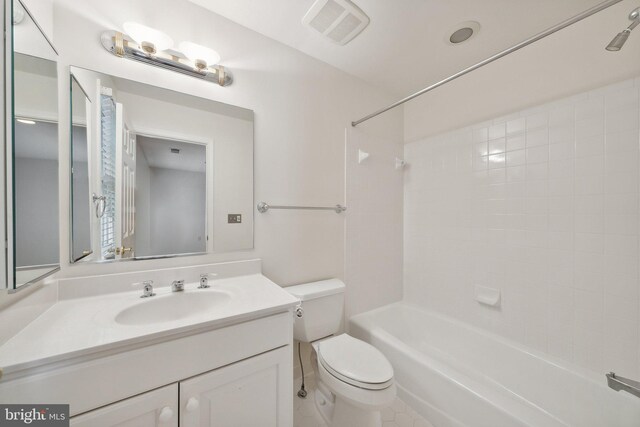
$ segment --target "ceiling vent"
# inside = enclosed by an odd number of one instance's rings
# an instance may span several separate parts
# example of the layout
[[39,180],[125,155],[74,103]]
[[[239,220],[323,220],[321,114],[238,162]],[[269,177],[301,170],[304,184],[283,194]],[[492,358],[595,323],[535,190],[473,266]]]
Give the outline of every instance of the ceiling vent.
[[340,45],[344,45],[353,39],[365,29],[370,21],[369,17],[359,8],[355,4],[348,0],[316,0],[304,17],[302,22],[320,33],[331,41]]

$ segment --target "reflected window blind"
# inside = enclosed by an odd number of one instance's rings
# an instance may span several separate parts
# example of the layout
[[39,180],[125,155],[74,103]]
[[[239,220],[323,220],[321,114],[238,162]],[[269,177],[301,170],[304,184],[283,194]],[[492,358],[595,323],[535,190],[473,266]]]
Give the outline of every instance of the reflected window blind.
[[116,123],[115,116],[116,112],[115,103],[112,97],[104,94],[101,97],[101,173],[102,194],[106,197],[106,205],[104,213],[101,219],[101,250],[103,258],[112,258],[115,254],[115,209],[116,139]]

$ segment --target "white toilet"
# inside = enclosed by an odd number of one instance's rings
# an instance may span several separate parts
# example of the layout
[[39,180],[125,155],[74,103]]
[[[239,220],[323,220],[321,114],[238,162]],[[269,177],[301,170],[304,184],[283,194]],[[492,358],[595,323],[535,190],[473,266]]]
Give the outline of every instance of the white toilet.
[[318,386],[315,395],[315,404],[327,424],[332,427],[380,427],[382,423],[380,409],[393,402],[396,392],[392,366],[381,352],[369,344],[345,334],[334,336],[340,328],[343,315],[345,284],[338,280],[333,279],[289,287],[285,289],[301,300],[303,316],[296,319],[294,327],[294,338],[302,342],[312,343],[312,362]]

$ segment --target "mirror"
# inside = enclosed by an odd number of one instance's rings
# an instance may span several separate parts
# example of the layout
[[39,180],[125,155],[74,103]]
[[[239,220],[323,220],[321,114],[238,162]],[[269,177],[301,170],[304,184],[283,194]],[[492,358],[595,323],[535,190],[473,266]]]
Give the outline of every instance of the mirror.
[[58,157],[58,134],[57,55],[55,50],[21,2],[13,1],[12,49],[12,95],[9,108],[12,113],[9,181],[8,190],[13,206],[7,218],[8,222],[10,249],[8,257],[10,262],[9,283],[14,288],[33,282],[59,269]]
[[[84,138],[78,141],[86,141],[87,165],[81,165],[81,158],[73,159],[73,170],[76,174],[76,160],[83,169],[79,176],[88,176],[88,186],[73,183],[72,199],[82,205],[78,209],[84,209],[89,201],[89,222],[83,222],[84,214],[73,215],[72,224],[72,261],[100,261],[153,258],[240,250],[253,248],[253,111],[77,67],[72,67],[72,112],[84,112],[87,119]],[[73,91],[87,94],[75,96]],[[74,118],[74,141],[76,123]]]
[[71,131],[70,135],[71,147],[71,206],[70,210],[71,216],[71,260],[75,262],[92,254],[90,229],[92,201],[89,191],[88,144],[88,112],[91,108],[91,103],[88,97],[76,79],[71,75]]

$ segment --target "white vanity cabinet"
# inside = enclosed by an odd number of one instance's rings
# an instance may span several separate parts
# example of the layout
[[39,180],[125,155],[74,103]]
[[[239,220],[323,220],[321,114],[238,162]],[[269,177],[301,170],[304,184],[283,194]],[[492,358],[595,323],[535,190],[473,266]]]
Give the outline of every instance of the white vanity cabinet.
[[288,346],[258,355],[230,365],[100,408],[71,418],[71,427],[214,427],[283,427],[292,425],[291,396],[283,391],[291,389],[288,359],[291,355]]
[[289,401],[292,397],[285,390],[292,387],[289,383],[289,365],[281,363],[288,357],[289,349],[281,348],[190,379],[180,382],[180,427],[212,427],[216,426],[233,427],[275,427],[292,425],[292,414]]
[[139,395],[75,417],[71,418],[70,423],[71,427],[109,427],[113,426],[126,427],[178,427],[178,384],[173,384],[168,386]]
[[61,403],[70,405],[71,425],[75,427],[131,426],[184,427],[206,426],[229,427],[293,427],[293,315],[288,307],[287,311],[208,330],[187,331],[159,340],[148,339],[123,348],[111,348],[103,352],[11,373],[0,380],[0,403]]

